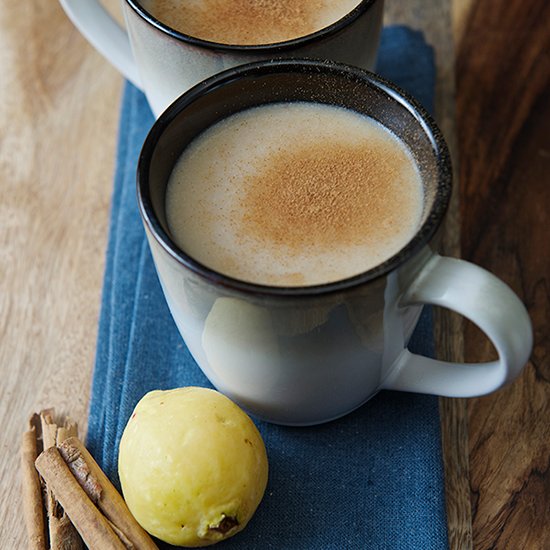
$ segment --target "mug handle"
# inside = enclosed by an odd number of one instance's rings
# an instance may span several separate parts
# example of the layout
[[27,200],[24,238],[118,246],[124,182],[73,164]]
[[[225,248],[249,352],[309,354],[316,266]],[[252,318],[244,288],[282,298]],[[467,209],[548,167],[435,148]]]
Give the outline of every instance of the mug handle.
[[451,309],[472,321],[486,334],[496,348],[499,357],[497,361],[473,364],[446,362],[414,354],[405,349],[396,360],[383,384],[384,389],[433,394],[451,397],[470,397],[484,395],[499,388],[519,375],[530,355],[533,342],[532,325],[524,305],[508,286],[485,269],[465,261],[435,255],[427,263],[401,300],[400,306],[431,304]]
[[60,0],[60,3],[68,17],[85,38],[130,81],[138,88],[142,89],[138,72],[131,48],[127,32],[121,28],[102,5],[96,0]]

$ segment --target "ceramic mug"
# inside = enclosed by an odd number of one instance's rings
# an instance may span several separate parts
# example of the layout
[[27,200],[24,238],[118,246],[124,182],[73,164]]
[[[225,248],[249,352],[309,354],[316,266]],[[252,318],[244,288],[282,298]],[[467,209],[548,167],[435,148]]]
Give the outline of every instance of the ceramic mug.
[[97,50],[101,53],[130,81],[145,92],[153,113],[157,116],[179,95],[204,79],[225,69],[249,62],[265,59],[288,57],[311,57],[339,61],[365,68],[373,68],[381,30],[383,11],[383,0],[364,0],[344,17],[333,24],[315,33],[279,43],[253,46],[228,45],[207,41],[181,33],[154,18],[137,0],[125,0],[122,4],[127,28],[127,32],[119,27],[98,0],[59,0],[65,11],[75,25]]
[[[138,194],[140,211],[161,284],[175,322],[197,363],[215,386],[254,415],[273,422],[292,425],[307,425],[328,421],[354,410],[382,389],[398,390],[461,397],[477,396],[494,391],[517,376],[528,359],[532,345],[532,327],[525,308],[511,289],[490,273],[472,263],[440,256],[437,252],[438,234],[451,194],[451,163],[444,139],[430,116],[414,99],[379,76],[350,66],[310,60],[283,61],[256,63],[229,70],[211,78],[178,98],[157,120],[144,143],[138,166]],[[280,101],[312,101],[345,107],[376,119],[407,145],[417,161],[424,188],[424,205],[421,225],[405,247],[388,260],[358,276],[323,285],[281,288],[237,281],[200,264],[175,245],[166,222],[165,207],[166,183],[181,150],[197,135],[221,119],[248,107]],[[412,353],[406,348],[424,303],[446,307],[470,319],[490,338],[498,353],[497,361],[477,364],[444,362]]]

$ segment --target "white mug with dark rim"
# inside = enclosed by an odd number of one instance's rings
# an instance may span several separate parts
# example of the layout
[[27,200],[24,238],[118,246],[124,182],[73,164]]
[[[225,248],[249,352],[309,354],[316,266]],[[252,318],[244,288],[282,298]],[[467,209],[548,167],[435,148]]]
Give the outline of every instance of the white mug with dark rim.
[[156,117],[179,95],[204,79],[224,70],[245,63],[267,59],[291,57],[330,59],[369,69],[373,69],[382,24],[383,0],[363,0],[349,13],[326,28],[305,36],[273,44],[249,45],[232,45],[213,42],[184,34],[158,20],[142,6],[139,0],[126,0],[122,2],[127,31],[121,28],[113,19],[98,0],[60,0],[61,5],[74,24],[96,49],[108,59],[128,80],[144,91]]
[[[440,256],[437,252],[439,230],[451,195],[451,163],[442,135],[427,112],[403,91],[372,73],[340,64],[309,60],[286,60],[251,64],[226,71],[195,87],[176,100],[155,123],[144,144],[138,166],[138,191],[139,207],[163,291],[175,321],[191,353],[212,384],[250,412],[272,422],[293,425],[307,425],[328,421],[350,412],[383,389],[462,397],[479,396],[493,391],[517,377],[532,352],[532,327],[524,306],[508,286],[484,269],[465,261]],[[421,224],[408,243],[393,257],[357,276],[320,285],[296,287],[273,287],[236,280],[202,265],[175,244],[166,221],[165,196],[168,179],[182,150],[200,133],[222,119],[247,108],[282,101],[308,101],[341,106],[377,120],[408,146],[418,164],[424,189],[424,203]],[[411,353],[406,347],[425,303],[448,308],[472,320],[491,340],[499,356],[497,361],[475,364],[445,362]]]

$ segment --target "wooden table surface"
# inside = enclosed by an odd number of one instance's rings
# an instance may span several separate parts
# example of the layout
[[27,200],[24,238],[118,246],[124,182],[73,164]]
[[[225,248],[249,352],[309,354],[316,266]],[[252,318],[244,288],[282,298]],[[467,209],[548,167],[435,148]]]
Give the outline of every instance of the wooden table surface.
[[[387,22],[401,22],[423,30],[438,55],[437,118],[452,149],[457,177],[445,238],[446,253],[476,262],[505,280],[525,301],[534,324],[535,344],[532,357],[518,381],[491,396],[469,400],[441,399],[450,547],[454,549],[550,549],[550,349],[547,326],[550,315],[550,248],[547,230],[550,224],[550,5],[546,0],[448,0],[434,3],[430,0],[386,0]],[[0,399],[0,518],[0,549],[24,549],[26,542],[21,516],[18,443],[30,413],[49,406],[76,419],[85,432],[102,281],[122,79],[77,33],[55,0],[33,3],[5,0],[0,11]],[[494,352],[475,327],[442,312],[438,315],[437,340],[441,356],[449,359],[488,360]],[[118,1],[105,2],[116,13]]]

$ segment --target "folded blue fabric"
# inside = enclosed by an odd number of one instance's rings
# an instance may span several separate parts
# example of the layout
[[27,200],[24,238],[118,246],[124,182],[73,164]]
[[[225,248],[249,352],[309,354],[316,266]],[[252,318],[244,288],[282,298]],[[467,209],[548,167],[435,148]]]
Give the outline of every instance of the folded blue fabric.
[[[357,411],[337,421],[311,428],[289,428],[256,421],[266,444],[270,465],[270,478],[265,496],[255,516],[243,532],[220,544],[218,548],[275,549],[447,549],[447,536],[440,442],[438,402],[436,397],[390,392],[383,392]],[[136,403],[147,391],[191,385],[210,386],[186,348],[172,320],[160,288],[137,209],[135,185],[135,170],[141,145],[154,120],[142,93],[127,84],[123,99],[110,229],[89,420],[88,447],[112,480],[118,485],[117,465],[118,445],[124,427]],[[407,90],[430,110],[433,102],[434,74],[433,52],[420,34],[404,27],[389,27],[383,31],[377,71]],[[411,344],[417,352],[430,355],[433,351],[430,311],[423,314]]]

